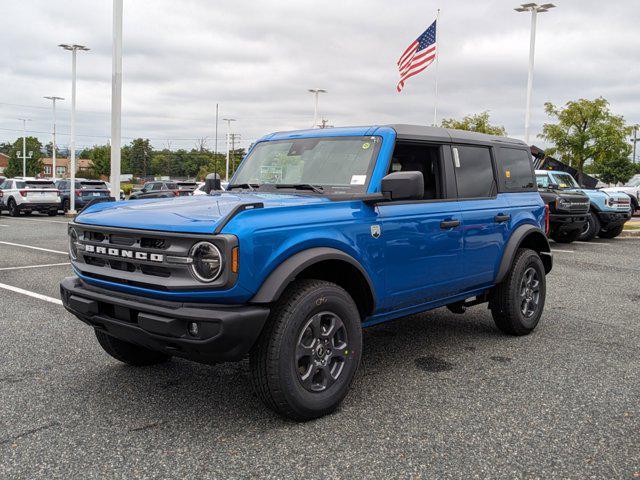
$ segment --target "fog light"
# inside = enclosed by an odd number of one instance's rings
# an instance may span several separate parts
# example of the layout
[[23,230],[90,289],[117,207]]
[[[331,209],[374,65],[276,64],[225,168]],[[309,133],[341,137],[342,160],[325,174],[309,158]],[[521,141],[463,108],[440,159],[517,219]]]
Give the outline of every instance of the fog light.
[[198,336],[199,330],[197,322],[189,322],[188,327],[188,333],[193,336]]

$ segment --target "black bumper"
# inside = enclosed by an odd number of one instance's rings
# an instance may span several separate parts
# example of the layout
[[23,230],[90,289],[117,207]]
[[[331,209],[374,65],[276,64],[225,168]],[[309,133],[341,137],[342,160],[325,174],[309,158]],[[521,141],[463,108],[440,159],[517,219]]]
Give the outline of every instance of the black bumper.
[[26,202],[16,206],[19,211],[36,211],[40,212],[45,211],[58,211],[61,207],[61,202],[51,203],[26,203]]
[[627,212],[597,212],[598,218],[601,224],[602,228],[607,229],[613,228],[625,223],[631,218],[631,211]]
[[[245,305],[241,306],[172,302],[138,297],[93,287],[76,277],[67,277],[60,283],[61,297],[65,308],[84,322],[117,338],[161,352],[204,363],[241,360],[249,351],[262,330],[270,311],[268,307]],[[188,334],[188,326],[192,321],[198,324],[198,336]]]
[[583,214],[550,214],[549,218],[551,230],[557,232],[565,232],[577,230],[581,230],[587,221],[588,212]]

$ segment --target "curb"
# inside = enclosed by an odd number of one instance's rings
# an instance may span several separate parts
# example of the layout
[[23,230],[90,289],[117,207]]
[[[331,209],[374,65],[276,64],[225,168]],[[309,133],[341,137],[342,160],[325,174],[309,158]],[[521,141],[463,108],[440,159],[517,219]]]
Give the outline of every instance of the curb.
[[618,236],[623,237],[640,237],[640,229],[636,230],[623,230],[621,234]]

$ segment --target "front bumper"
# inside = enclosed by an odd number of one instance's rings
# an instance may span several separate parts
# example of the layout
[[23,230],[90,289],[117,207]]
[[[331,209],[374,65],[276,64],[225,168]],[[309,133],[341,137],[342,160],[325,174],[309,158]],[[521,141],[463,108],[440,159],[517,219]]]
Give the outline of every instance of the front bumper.
[[[60,283],[61,297],[65,308],[84,322],[119,339],[171,355],[178,356],[203,363],[240,360],[248,353],[261,332],[270,312],[268,307],[247,305],[233,306],[217,304],[182,303],[143,298],[90,286],[77,277],[67,277]],[[188,334],[188,325],[192,322],[198,323],[198,336]]]
[[607,229],[619,226],[619,225],[623,224],[631,218],[631,212],[630,211],[626,212],[598,212],[598,218],[603,228]]
[[559,214],[550,214],[549,218],[551,231],[560,232],[565,232],[577,230],[581,230],[587,221],[587,213],[581,214]]

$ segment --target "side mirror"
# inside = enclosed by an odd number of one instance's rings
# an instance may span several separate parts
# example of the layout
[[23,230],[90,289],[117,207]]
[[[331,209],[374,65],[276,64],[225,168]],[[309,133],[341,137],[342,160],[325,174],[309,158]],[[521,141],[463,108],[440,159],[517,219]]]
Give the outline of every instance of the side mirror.
[[381,188],[383,196],[390,200],[413,200],[422,199],[424,195],[424,182],[423,173],[416,171],[402,171],[390,173],[381,180]]
[[212,191],[217,191],[221,190],[221,183],[220,176],[216,173],[210,173],[205,178],[205,185],[203,189],[208,195]]
[[555,190],[559,189],[559,185],[554,183],[550,183],[547,188]]

